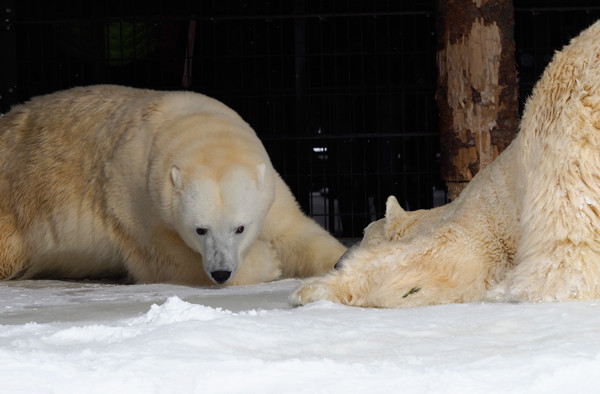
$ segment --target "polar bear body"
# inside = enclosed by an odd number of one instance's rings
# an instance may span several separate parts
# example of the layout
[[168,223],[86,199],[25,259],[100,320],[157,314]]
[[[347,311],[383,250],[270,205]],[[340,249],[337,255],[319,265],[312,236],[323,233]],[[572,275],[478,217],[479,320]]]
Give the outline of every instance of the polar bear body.
[[388,200],[385,219],[370,225],[361,244],[346,254],[338,270],[322,278],[309,280],[292,295],[292,301],[302,304],[322,299],[362,306],[394,307],[488,300],[559,301],[600,298],[600,22],[596,22],[554,57],[528,100],[518,135],[512,143],[494,162],[479,173],[457,199],[448,205],[427,211],[404,212],[393,197]]
[[166,282],[204,285],[217,283],[238,284],[257,283],[285,276],[308,276],[327,272],[345,250],[341,244],[301,212],[290,191],[273,168],[264,148],[254,132],[234,111],[214,99],[192,92],[164,92],[103,85],[73,89],[35,98],[0,117],[0,278],[100,278],[126,275],[134,282]]

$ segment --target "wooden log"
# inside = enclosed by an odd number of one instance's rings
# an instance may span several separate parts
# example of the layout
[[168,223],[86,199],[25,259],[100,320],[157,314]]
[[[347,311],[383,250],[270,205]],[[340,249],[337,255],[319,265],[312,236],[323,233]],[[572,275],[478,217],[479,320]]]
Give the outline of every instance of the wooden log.
[[438,12],[436,16],[438,84],[436,99],[440,116],[441,160],[442,176],[448,187],[448,198],[454,199],[478,171],[493,161],[496,156],[510,144],[518,129],[518,88],[515,61],[514,32],[514,13],[512,0],[438,0]]

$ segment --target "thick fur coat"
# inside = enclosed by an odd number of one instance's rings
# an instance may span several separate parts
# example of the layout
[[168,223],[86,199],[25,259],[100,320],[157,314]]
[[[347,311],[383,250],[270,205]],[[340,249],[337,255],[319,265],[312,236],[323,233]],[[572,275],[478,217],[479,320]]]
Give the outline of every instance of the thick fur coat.
[[527,102],[518,136],[494,162],[479,173],[457,199],[446,206],[426,211],[404,212],[393,197],[388,199],[386,217],[370,225],[361,244],[346,254],[338,270],[326,276],[308,281],[292,295],[292,301],[302,304],[322,299],[358,306],[387,307],[404,307],[434,304],[488,300],[547,301],[582,300],[600,298],[600,22],[596,22],[555,55]]
[[301,212],[292,194],[273,168],[263,146],[252,129],[232,110],[216,100],[192,92],[163,92],[114,86],[95,86],[77,88],[35,98],[0,117],[0,279],[40,278],[98,278],[126,276],[133,282],[166,282],[205,285],[217,283],[238,284],[256,283],[286,277],[320,275],[330,270],[345,250],[341,244]]

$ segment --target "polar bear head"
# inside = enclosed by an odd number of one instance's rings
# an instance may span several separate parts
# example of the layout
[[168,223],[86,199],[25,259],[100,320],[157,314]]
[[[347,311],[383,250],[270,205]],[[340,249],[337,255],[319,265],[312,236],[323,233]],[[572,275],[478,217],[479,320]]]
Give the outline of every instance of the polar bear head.
[[386,210],[384,218],[371,222],[364,230],[363,237],[359,243],[349,248],[339,260],[335,266],[336,270],[344,266],[344,261],[348,259],[356,250],[362,248],[375,247],[385,242],[388,242],[399,238],[395,227],[399,226],[408,221],[406,219],[409,213],[403,210],[395,197],[391,194],[386,201]]
[[240,266],[245,254],[260,234],[265,216],[274,199],[274,181],[273,170],[268,164],[260,163],[253,166],[234,164],[215,171],[213,167],[195,166],[191,169],[184,170],[176,166],[171,168],[171,176],[175,194],[173,211],[175,215],[176,230],[187,245],[193,250],[202,255],[203,268],[209,278],[218,284],[223,284],[234,277]]

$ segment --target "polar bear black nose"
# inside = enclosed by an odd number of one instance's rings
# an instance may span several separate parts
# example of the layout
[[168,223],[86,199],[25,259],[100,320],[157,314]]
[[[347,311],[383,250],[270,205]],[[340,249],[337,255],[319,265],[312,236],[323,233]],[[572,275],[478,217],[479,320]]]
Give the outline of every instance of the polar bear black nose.
[[231,271],[219,270],[211,272],[211,275],[214,280],[219,284],[226,282],[229,278],[231,274]]

